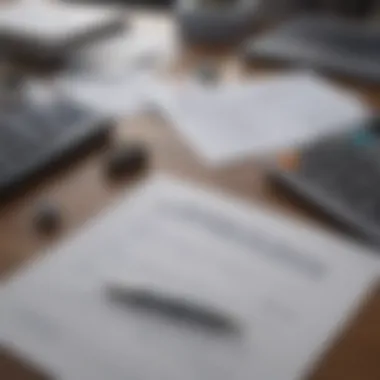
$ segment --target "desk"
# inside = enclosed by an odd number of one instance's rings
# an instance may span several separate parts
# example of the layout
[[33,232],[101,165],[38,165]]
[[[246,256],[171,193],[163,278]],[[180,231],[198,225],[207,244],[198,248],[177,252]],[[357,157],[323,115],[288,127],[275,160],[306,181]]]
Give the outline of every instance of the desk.
[[[124,191],[129,191],[140,179],[126,180],[117,184],[111,184],[104,174],[104,161],[105,149],[99,149],[65,169],[47,178],[25,192],[23,196],[11,202],[0,210],[0,274],[4,275],[9,274],[31,257],[35,257],[42,248],[67,236],[114,200]],[[318,228],[326,228],[322,223],[281,195],[269,189],[259,164],[252,158],[238,165],[217,169],[206,167],[172,128],[154,115],[144,115],[120,122],[114,138],[142,141],[149,147],[152,157],[151,169],[145,176],[158,171],[162,171],[200,183],[218,186],[235,195],[254,202],[263,202],[310,223],[316,224]],[[343,332],[340,338],[318,365],[310,380],[380,380],[380,290],[375,293],[357,316],[353,324]],[[55,240],[40,237],[33,228],[32,220],[35,202],[42,197],[47,197],[57,202],[63,211],[64,224],[62,232]],[[181,72],[206,55],[216,57],[227,77],[238,75],[246,75],[247,69],[242,66],[227,53],[194,50],[184,52],[173,72]],[[6,380],[21,380],[44,379],[41,375],[24,369],[17,360],[4,354],[0,358],[0,378]],[[374,106],[380,106],[380,90],[357,88]],[[171,22],[164,16],[146,16],[153,28],[156,22]],[[252,68],[251,74],[258,75],[259,71]]]

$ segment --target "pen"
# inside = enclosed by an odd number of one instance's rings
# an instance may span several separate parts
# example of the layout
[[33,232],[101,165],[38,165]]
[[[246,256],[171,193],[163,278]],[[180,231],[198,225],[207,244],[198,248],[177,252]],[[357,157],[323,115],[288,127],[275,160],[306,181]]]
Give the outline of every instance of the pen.
[[228,332],[236,331],[238,326],[235,320],[228,313],[218,310],[210,305],[204,305],[189,298],[176,293],[172,290],[160,289],[155,285],[148,286],[144,284],[138,284],[115,281],[107,284],[106,288],[108,297],[127,306],[137,307],[146,311],[163,315],[166,317],[198,325],[213,330]]

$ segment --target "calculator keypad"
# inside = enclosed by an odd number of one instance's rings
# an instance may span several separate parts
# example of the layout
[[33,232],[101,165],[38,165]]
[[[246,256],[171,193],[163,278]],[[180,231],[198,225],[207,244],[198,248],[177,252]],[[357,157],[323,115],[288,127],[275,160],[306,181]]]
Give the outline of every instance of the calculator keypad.
[[309,146],[301,154],[299,169],[294,174],[300,183],[305,183],[310,188],[316,189],[322,198],[330,199],[356,215],[360,216],[362,220],[366,220],[380,227],[380,136],[375,136],[371,130],[369,135],[352,134],[328,138]]
[[54,154],[53,150],[58,149],[61,142],[72,135],[80,128],[86,128],[100,121],[95,118],[94,113],[76,104],[69,101],[60,99],[54,102],[50,102],[48,106],[44,105],[36,106],[36,104],[25,102],[20,102],[18,106],[7,109],[0,110],[0,192],[11,183],[14,176],[19,181],[21,176],[33,166],[35,162],[43,160],[48,163]]

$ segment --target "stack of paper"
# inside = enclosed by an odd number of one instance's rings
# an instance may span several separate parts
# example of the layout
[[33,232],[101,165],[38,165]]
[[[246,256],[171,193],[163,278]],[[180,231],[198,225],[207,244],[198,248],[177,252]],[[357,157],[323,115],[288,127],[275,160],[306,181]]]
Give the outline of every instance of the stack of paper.
[[73,58],[64,74],[55,80],[55,84],[58,90],[88,106],[113,117],[122,117],[141,112],[151,105],[151,96],[152,92],[156,93],[158,84],[155,75],[161,68],[169,64],[175,57],[178,50],[178,45],[175,38],[175,34],[168,23],[160,23],[156,20],[152,29],[152,20],[143,19],[137,23],[131,23],[130,27],[122,34],[116,37],[94,45],[77,53]]
[[[43,370],[61,380],[124,380],[129,379],[164,380],[302,380],[349,319],[379,276],[379,260],[364,250],[308,229],[304,224],[298,224],[272,212],[166,179],[156,179],[133,197],[125,199],[79,234],[46,254],[45,258],[24,269],[0,289],[0,345],[10,349],[41,366]],[[119,303],[107,296],[107,284],[114,279],[130,280],[137,277],[154,288],[171,290],[185,299],[192,299],[201,304],[216,307],[231,318],[237,328],[234,332],[215,331],[160,313],[150,313],[126,303]]]
[[129,22],[129,26],[122,34],[91,46],[77,53],[71,61],[68,70],[75,74],[82,73],[86,74],[90,73],[98,75],[111,74],[123,74],[127,70],[133,68],[137,70],[158,69],[171,63],[176,57],[179,51],[179,46],[173,26],[164,19],[160,22],[158,17],[152,21],[150,17],[144,18],[142,16],[140,20],[133,19]]
[[13,51],[29,52],[44,48],[49,55],[51,50],[61,52],[66,55],[74,50],[123,29],[125,22],[125,16],[111,7],[110,9],[65,4],[61,2],[38,1],[34,2],[6,2],[1,6],[0,19],[0,35],[2,43]]
[[161,106],[163,114],[171,120],[174,127],[180,131],[203,157],[214,163],[218,163],[243,158],[247,155],[261,153],[296,144],[304,143],[327,133],[351,128],[352,124],[368,116],[369,112],[360,100],[354,96],[339,89],[317,75],[306,73],[292,73],[264,79],[258,79],[240,84],[228,84],[212,87],[192,83],[170,87],[166,92],[160,91],[156,100]]

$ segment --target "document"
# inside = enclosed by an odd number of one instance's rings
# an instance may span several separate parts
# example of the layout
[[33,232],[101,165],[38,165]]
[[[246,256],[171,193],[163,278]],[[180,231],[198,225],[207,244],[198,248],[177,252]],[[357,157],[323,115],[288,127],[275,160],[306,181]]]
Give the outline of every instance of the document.
[[179,46],[173,28],[163,16],[161,23],[158,15],[153,22],[149,16],[130,20],[128,28],[122,33],[104,41],[95,43],[84,48],[72,57],[64,73],[55,80],[55,87],[60,91],[79,102],[108,116],[119,118],[142,112],[152,105],[151,92],[156,93],[161,86],[156,77],[159,71],[173,62],[179,50]]
[[[317,361],[345,328],[379,278],[379,260],[372,253],[285,217],[271,210],[241,202],[216,190],[208,190],[165,177],[157,177],[148,181],[134,193],[130,193],[68,240],[49,250],[15,274],[0,289],[0,344],[62,380],[123,380],[127,379],[164,380],[298,380],[305,379]],[[176,294],[176,302],[192,302],[214,310],[231,321],[237,329],[232,331],[215,330],[206,325],[195,324],[175,307],[164,313],[137,307],[133,303],[121,302],[109,297],[107,285],[110,281],[136,281],[150,285],[151,290]]]
[[113,7],[107,9],[97,6],[92,7],[66,4],[62,2],[56,3],[41,1],[22,1],[18,2],[6,2],[2,4],[0,15],[0,34],[6,41],[13,38],[20,39],[24,39],[25,44],[32,44],[34,40],[50,42],[54,46],[54,42],[70,40],[77,38],[81,39],[85,35],[90,35],[103,30],[104,27],[115,25],[121,26],[123,22],[119,12]]
[[56,80],[55,85],[57,92],[64,94],[77,101],[77,102],[106,116],[118,118],[134,115],[143,112],[152,104],[149,92],[152,88],[156,88],[154,76],[145,72],[139,72],[135,70],[125,70],[125,73],[102,74],[95,75],[93,72],[88,74],[66,75],[62,76]]
[[250,155],[267,153],[283,148],[306,143],[325,134],[351,129],[353,125],[369,116],[369,112],[361,100],[349,93],[338,88],[319,76],[305,72],[297,72],[277,75],[269,78],[255,79],[239,84],[235,83],[212,86],[191,82],[180,85],[174,85],[165,92],[159,91],[157,95],[157,102],[161,107],[162,113],[183,136],[199,155],[211,164],[222,164],[243,159]]
[[68,66],[67,70],[74,73],[92,73],[95,75],[113,74],[117,73],[122,74],[127,70],[133,68],[140,70],[156,70],[165,67],[174,61],[178,56],[180,48],[173,25],[167,22],[167,18],[158,16],[152,17],[146,16],[142,16],[137,18],[130,17],[127,28],[121,33],[111,38],[93,44],[86,47],[73,56]]

